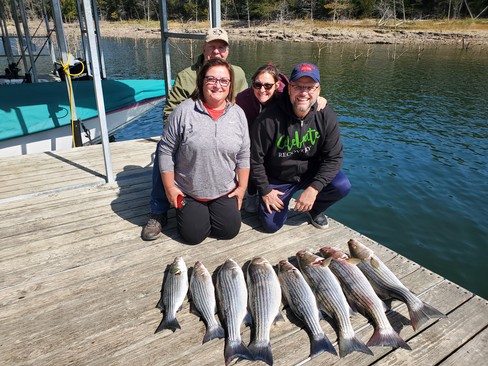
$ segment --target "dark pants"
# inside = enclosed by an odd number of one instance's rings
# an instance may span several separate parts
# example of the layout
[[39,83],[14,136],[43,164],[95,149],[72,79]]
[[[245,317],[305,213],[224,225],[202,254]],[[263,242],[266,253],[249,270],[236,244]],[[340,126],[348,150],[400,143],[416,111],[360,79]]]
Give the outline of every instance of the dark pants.
[[[304,179],[302,182],[294,184],[274,182],[270,181],[271,188],[278,190],[284,193],[280,198],[284,204],[284,209],[279,212],[273,210],[270,215],[267,211],[264,202],[260,198],[260,203],[259,214],[261,222],[265,231],[272,233],[278,231],[286,222],[289,210],[288,209],[289,202],[295,193],[306,188],[311,184],[311,179]],[[332,205],[347,195],[351,189],[351,185],[346,175],[341,170],[337,175],[322,191],[318,193],[317,197],[312,209],[316,213],[323,212]]]
[[236,197],[228,198],[227,195],[207,202],[200,202],[188,196],[184,197],[184,206],[180,209],[176,209],[177,224],[179,233],[185,242],[192,244],[199,244],[206,238],[211,235],[216,238],[228,240],[234,238],[239,232],[241,225],[241,216],[239,211]]
[[152,214],[157,215],[162,214],[166,214],[170,207],[169,201],[166,196],[163,184],[159,167],[159,147],[160,141],[157,145],[156,149],[152,174],[152,185],[150,205],[150,209]]

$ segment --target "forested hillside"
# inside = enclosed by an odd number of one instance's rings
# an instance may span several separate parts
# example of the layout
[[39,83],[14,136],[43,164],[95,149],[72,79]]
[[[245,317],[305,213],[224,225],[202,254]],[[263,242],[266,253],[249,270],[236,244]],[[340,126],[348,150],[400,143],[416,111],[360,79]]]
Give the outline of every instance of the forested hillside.
[[[374,18],[382,20],[395,20],[399,21],[444,18],[442,19],[471,18],[488,18],[488,0],[221,0],[223,20],[238,20],[250,23],[265,21],[280,21],[300,19],[319,20],[336,20],[351,19]],[[97,0],[101,20],[135,20],[139,19],[156,20],[160,18],[159,0]],[[170,19],[186,22],[191,21],[202,21],[208,18],[208,0],[167,0],[168,13]],[[29,18],[39,18],[43,13],[42,3],[46,3],[46,8],[49,13],[50,1],[24,0]],[[76,0],[61,0],[65,21],[72,21],[77,19],[77,11]],[[10,0],[0,0],[4,5],[7,20],[11,18],[10,9]]]

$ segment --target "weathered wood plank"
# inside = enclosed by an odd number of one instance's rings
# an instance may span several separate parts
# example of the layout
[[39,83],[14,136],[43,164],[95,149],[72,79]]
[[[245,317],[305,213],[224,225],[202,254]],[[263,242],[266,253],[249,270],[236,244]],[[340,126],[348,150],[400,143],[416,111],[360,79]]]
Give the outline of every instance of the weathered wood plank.
[[487,363],[486,354],[486,347],[488,343],[488,328],[486,328],[477,334],[464,345],[461,348],[457,349],[455,353],[451,355],[444,361],[439,364],[439,366],[447,366],[470,365],[482,365]]
[[477,297],[473,297],[463,306],[451,312],[448,318],[437,322],[409,341],[410,345],[415,348],[416,352],[411,353],[407,356],[405,351],[401,350],[382,359],[382,363],[386,365],[405,365],[409,364],[430,365],[437,364],[452,353],[453,350],[463,345],[471,338],[486,328],[486,318],[488,306],[487,302]]

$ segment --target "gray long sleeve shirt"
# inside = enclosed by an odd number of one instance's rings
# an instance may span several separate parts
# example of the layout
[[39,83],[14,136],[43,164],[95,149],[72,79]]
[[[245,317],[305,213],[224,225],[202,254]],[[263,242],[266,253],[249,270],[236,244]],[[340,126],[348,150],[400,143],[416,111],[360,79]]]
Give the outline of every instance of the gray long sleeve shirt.
[[206,199],[214,199],[222,196],[230,192],[235,188],[237,180],[237,169],[250,167],[250,142],[246,117],[243,110],[239,106],[228,103],[224,112],[216,121],[208,114],[201,101],[188,99],[177,106],[169,117],[162,136],[162,141],[159,148],[159,164],[161,172],[175,172],[175,184],[185,193],[195,198]]

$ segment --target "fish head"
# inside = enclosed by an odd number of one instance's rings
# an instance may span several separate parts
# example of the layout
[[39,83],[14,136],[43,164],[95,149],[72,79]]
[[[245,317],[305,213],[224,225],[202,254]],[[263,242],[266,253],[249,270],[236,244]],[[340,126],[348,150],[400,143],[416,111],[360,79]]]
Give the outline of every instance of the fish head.
[[281,260],[278,264],[278,271],[281,272],[286,272],[296,270],[296,267],[292,265],[289,261],[285,259],[286,260]]
[[259,256],[255,257],[253,257],[251,261],[251,265],[265,265],[270,264],[268,260],[263,257]]
[[367,247],[365,245],[354,239],[350,239],[348,242],[349,251],[351,255],[351,257],[357,258],[363,260],[369,259],[373,256],[373,251]]
[[316,255],[310,251],[306,250],[301,250],[296,253],[297,260],[298,259],[299,266],[304,266],[319,265],[321,264],[324,258],[321,257]]
[[170,272],[177,275],[185,272],[186,273],[187,272],[187,268],[182,256],[176,256],[174,260],[169,269]]
[[193,271],[193,275],[204,276],[210,273],[208,271],[201,261],[196,261],[194,265]]
[[326,258],[331,258],[334,260],[346,260],[349,258],[347,254],[343,252],[339,249],[335,247],[327,246],[320,248],[321,255],[322,254]]

